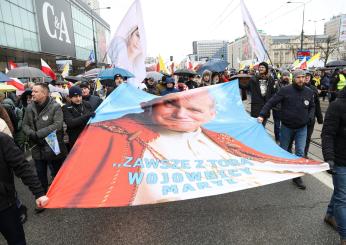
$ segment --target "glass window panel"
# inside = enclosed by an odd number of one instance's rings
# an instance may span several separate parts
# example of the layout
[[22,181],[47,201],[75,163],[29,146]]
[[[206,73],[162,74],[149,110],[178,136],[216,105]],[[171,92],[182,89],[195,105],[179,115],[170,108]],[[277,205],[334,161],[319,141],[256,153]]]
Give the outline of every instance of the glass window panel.
[[6,24],[4,25],[5,27],[5,34],[7,41],[8,46],[12,47],[16,47],[16,43],[15,36],[14,27],[10,25]]
[[29,12],[28,13],[27,18],[28,16],[29,30],[30,30],[34,32],[36,32],[36,25],[34,17],[34,14]]
[[18,6],[12,5],[11,6],[11,10],[13,22],[13,26],[14,25],[18,27],[22,27],[21,21],[20,10]]
[[24,49],[23,36],[22,29],[20,28],[15,28],[15,36],[16,40],[17,48]]
[[26,9],[32,12],[33,12],[33,2],[32,1],[34,0],[24,0],[24,1],[26,4]]
[[30,50],[34,49],[32,47],[31,39],[31,35],[29,31],[27,31],[23,30],[23,35],[24,49]]
[[0,44],[6,46],[7,46],[7,42],[5,34],[5,31],[4,24],[0,22]]
[[15,4],[18,4],[18,0],[9,0],[9,2],[11,2]]
[[2,5],[3,3],[2,2],[4,1],[0,0],[0,21],[3,21],[2,12]]
[[36,33],[32,33],[31,31],[30,36],[31,34],[32,49],[33,51],[37,51],[39,50],[38,45],[38,41]]
[[3,17],[4,22],[11,24],[13,24],[12,19],[10,3],[6,1],[5,1],[1,3],[1,6]]
[[20,9],[20,13],[22,25],[23,28],[27,30],[30,30],[29,22],[28,17],[28,12],[26,10],[22,9]]

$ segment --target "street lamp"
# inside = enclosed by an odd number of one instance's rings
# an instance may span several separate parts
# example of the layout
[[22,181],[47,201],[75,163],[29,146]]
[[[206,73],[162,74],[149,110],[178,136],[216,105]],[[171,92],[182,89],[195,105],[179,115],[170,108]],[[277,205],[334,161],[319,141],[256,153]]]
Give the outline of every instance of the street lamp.
[[303,48],[303,41],[304,29],[303,31],[304,25],[304,20],[305,6],[305,2],[301,2],[295,1],[293,2],[291,1],[286,2],[289,4],[292,3],[299,3],[303,4],[303,20],[302,24],[301,39],[301,49],[300,49],[302,52]]
[[97,10],[104,9],[111,9],[111,7],[105,7],[101,8],[91,8],[90,13],[92,21],[92,25],[93,39],[93,44],[94,54],[95,64],[97,68],[97,63],[98,63],[97,59],[96,44],[95,36],[94,25],[94,20],[92,12]]
[[316,53],[316,23],[322,21],[326,20],[323,18],[324,19],[316,20],[307,20],[310,22],[314,22],[314,56]]

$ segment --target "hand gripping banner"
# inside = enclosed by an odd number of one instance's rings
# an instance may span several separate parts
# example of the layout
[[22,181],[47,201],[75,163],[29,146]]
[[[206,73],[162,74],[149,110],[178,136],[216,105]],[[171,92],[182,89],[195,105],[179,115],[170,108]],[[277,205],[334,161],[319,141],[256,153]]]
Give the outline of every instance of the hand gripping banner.
[[83,132],[51,185],[47,195],[51,199],[47,208],[80,208],[126,206],[175,201],[221,194],[260,186],[281,181],[307,174],[328,170],[328,164],[294,156],[280,148],[266,132],[262,125],[248,115],[244,109],[239,93],[237,80],[232,82],[171,94],[161,97],[152,95],[124,84],[108,97],[97,110],[97,114]]

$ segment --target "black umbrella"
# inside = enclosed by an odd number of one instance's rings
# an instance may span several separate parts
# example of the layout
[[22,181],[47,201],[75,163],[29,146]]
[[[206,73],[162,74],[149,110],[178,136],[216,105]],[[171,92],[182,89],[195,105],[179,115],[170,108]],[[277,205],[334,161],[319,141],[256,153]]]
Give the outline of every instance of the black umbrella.
[[82,76],[67,76],[65,77],[64,78],[64,79],[73,83],[78,82],[76,81],[81,81],[82,80]]
[[115,85],[115,83],[114,79],[102,79],[104,80],[100,80],[100,82],[103,86],[110,87],[114,87]]
[[40,70],[40,69],[33,67],[19,67],[17,68],[11,69],[7,74],[7,76],[11,77],[20,78],[37,78],[44,77],[47,75]]
[[332,61],[327,63],[326,66],[327,67],[339,67],[346,66],[346,60],[335,60],[337,61]]
[[197,75],[197,73],[195,71],[186,69],[179,69],[175,71],[174,74],[174,75],[183,76],[193,75]]

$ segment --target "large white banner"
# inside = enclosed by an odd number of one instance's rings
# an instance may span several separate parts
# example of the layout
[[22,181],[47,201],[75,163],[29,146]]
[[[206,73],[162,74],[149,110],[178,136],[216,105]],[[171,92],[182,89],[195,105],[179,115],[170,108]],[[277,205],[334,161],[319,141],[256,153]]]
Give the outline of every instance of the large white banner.
[[112,63],[115,67],[119,67],[127,70],[134,74],[135,78],[128,79],[128,83],[137,87],[138,87],[145,77],[146,73],[145,67],[146,47],[146,39],[143,21],[142,11],[141,7],[140,0],[135,0],[122,20],[117,29],[112,39],[108,48],[108,55]]
[[244,1],[242,0],[240,1],[241,5],[241,8],[243,19],[244,28],[250,44],[259,62],[260,61],[267,61],[268,59],[264,45],[259,34],[258,33],[255,25],[248,10],[245,5]]

